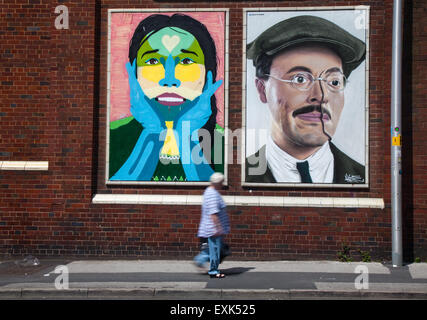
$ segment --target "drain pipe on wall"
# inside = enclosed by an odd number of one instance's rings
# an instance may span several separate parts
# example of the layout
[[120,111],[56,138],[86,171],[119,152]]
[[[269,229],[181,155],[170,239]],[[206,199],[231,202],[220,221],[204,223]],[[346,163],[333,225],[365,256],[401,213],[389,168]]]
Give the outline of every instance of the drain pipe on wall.
[[392,224],[392,261],[393,267],[398,267],[402,266],[402,258],[403,254],[402,243],[402,191],[401,187],[402,173],[401,144],[402,146],[401,131],[401,86],[402,64],[402,27],[403,23],[402,12],[402,0],[394,0],[393,9],[393,22],[392,45],[392,71],[391,112],[391,172],[391,202]]

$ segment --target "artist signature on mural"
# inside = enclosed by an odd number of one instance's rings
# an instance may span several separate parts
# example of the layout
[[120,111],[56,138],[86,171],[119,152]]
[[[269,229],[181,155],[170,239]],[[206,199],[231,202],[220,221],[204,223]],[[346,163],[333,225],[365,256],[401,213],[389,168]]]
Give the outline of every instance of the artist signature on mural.
[[361,175],[351,175],[346,173],[345,176],[345,181],[349,183],[363,183],[364,181],[364,179],[359,176]]

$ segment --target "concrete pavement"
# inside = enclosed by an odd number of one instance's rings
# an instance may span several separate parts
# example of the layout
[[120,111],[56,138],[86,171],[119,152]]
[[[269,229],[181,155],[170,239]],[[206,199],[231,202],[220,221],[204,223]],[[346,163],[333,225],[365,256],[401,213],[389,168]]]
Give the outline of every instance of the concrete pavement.
[[331,261],[234,261],[230,259],[221,264],[221,271],[227,275],[225,279],[212,279],[203,271],[194,266],[191,260],[102,260],[40,259],[33,264],[11,259],[0,261],[0,299],[130,299],[153,300],[230,300],[235,299],[278,300],[301,299],[427,299],[427,263],[415,263],[395,268],[388,264],[355,262],[347,263]]

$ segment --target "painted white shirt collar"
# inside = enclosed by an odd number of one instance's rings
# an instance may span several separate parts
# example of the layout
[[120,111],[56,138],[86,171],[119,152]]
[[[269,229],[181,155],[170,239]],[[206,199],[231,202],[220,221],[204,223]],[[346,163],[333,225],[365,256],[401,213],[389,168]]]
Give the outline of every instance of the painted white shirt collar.
[[309,165],[309,170],[313,183],[332,183],[334,170],[334,160],[333,155],[330,149],[329,142],[327,142],[315,153],[304,160],[299,160],[293,157],[278,147],[274,142],[270,135],[267,140],[266,149],[266,157],[268,165],[273,175],[277,182],[297,183],[301,183],[301,178],[296,166],[296,162],[308,161]]

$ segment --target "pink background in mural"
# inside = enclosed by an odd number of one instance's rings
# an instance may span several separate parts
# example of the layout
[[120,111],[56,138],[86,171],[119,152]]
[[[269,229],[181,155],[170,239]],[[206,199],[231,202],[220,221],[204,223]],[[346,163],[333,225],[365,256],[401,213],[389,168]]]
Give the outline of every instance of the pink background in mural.
[[[111,43],[110,66],[110,121],[114,121],[120,119],[131,116],[129,100],[129,90],[128,77],[125,66],[128,61],[128,56],[129,44],[134,32],[140,21],[152,14],[158,14],[159,12],[143,12],[129,13],[111,12]],[[225,12],[179,12],[192,17],[196,19],[205,25],[210,33],[216,45],[218,61],[218,65],[217,80],[224,79],[225,36]],[[216,93],[218,113],[216,122],[224,128],[224,82]],[[161,12],[159,14],[171,15],[178,12]]]

